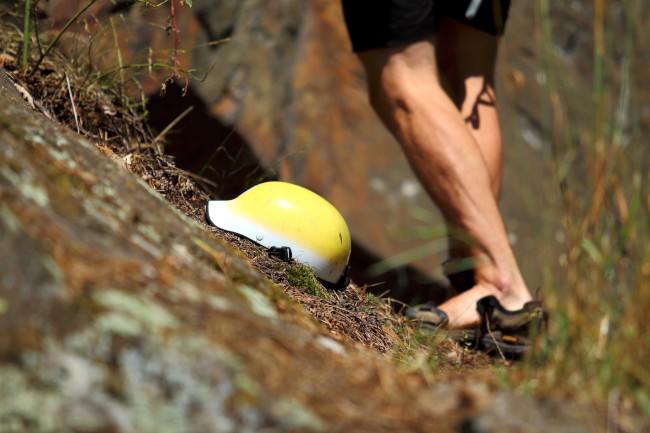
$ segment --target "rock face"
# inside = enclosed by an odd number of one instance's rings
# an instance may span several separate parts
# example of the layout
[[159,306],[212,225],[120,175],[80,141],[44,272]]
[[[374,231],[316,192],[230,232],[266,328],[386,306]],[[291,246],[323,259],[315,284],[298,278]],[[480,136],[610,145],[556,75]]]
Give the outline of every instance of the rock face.
[[[444,232],[440,216],[413,175],[398,145],[374,114],[367,101],[364,75],[347,39],[339,2],[314,0],[279,2],[245,1],[198,5],[196,11],[201,17],[205,39],[228,36],[229,42],[197,51],[191,64],[203,71],[215,65],[205,81],[190,85],[222,125],[235,129],[241,142],[246,143],[263,166],[282,179],[302,184],[325,196],[339,208],[350,225],[357,247],[368,251],[375,260],[418,248],[425,253],[412,255],[417,268],[435,277],[440,277],[437,266],[445,257]],[[500,66],[502,87],[501,96],[507,148],[503,204],[504,215],[524,269],[535,285],[541,280],[535,252],[543,241],[540,202],[530,198],[543,196],[539,179],[543,178],[541,126],[536,105],[529,95],[541,96],[542,90],[535,77],[539,69],[535,39],[516,35],[528,32],[533,5],[513,5],[511,36],[517,45],[505,45]],[[214,146],[215,137],[192,141],[204,147],[203,155],[185,140],[169,150],[182,155],[186,150],[194,155],[194,168],[202,164]],[[539,141],[526,143],[516,128],[520,120]],[[508,79],[513,76],[524,77],[523,89]],[[358,274],[357,281],[369,281],[368,275]],[[412,278],[406,278],[405,286],[416,286]],[[168,113],[160,127],[174,118]],[[405,297],[418,296],[412,292]]]

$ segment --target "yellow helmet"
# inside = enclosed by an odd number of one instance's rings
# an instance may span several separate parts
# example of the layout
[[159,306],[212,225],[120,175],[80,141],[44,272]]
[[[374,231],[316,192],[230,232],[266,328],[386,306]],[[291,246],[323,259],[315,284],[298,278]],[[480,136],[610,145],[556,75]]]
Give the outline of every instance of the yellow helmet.
[[311,266],[316,276],[326,282],[341,286],[348,285],[348,265],[351,249],[351,238],[346,222],[337,210],[323,198],[308,189],[289,183],[274,181],[260,184],[249,189],[233,200],[221,201],[212,200],[208,202],[206,212],[208,222],[224,230],[242,235],[270,249],[290,248],[290,255],[297,261]]

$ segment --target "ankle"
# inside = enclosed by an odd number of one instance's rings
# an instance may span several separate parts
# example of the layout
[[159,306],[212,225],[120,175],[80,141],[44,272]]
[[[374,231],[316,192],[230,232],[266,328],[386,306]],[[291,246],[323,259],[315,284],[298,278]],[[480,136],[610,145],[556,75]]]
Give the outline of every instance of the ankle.
[[485,273],[479,271],[476,276],[477,283],[489,288],[492,293],[502,304],[512,306],[522,304],[533,299],[521,276],[518,272],[508,272],[494,268]]

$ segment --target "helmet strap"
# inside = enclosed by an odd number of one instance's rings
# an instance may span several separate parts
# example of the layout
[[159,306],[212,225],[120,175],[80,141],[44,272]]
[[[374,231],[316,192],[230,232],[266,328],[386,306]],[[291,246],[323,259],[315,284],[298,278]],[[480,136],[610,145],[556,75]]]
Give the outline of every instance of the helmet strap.
[[277,257],[283,261],[287,262],[291,261],[292,257],[292,253],[291,248],[286,246],[281,247],[277,247],[273,246],[275,247],[270,247],[267,251],[269,255],[273,257]]

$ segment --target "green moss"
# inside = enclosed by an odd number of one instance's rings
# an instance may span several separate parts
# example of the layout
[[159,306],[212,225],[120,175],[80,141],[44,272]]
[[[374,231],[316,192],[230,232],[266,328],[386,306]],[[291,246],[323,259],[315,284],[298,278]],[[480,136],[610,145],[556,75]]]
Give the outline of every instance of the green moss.
[[274,418],[278,420],[280,430],[321,432],[328,430],[327,423],[317,415],[308,407],[293,399],[279,399],[272,403],[271,410]]
[[367,293],[366,296],[368,302],[376,305],[380,305],[381,304],[381,300],[379,297],[372,293]]
[[286,276],[289,283],[293,286],[302,289],[306,292],[314,296],[324,299],[329,297],[326,291],[317,279],[310,268],[302,265],[287,267],[286,272]]
[[[0,366],[0,431],[5,432],[43,432],[47,431],[52,432],[62,425],[60,414],[65,401],[65,395],[58,389],[51,387],[45,387],[35,379],[28,379],[28,375],[13,366]],[[61,429],[57,431],[70,431]]]

